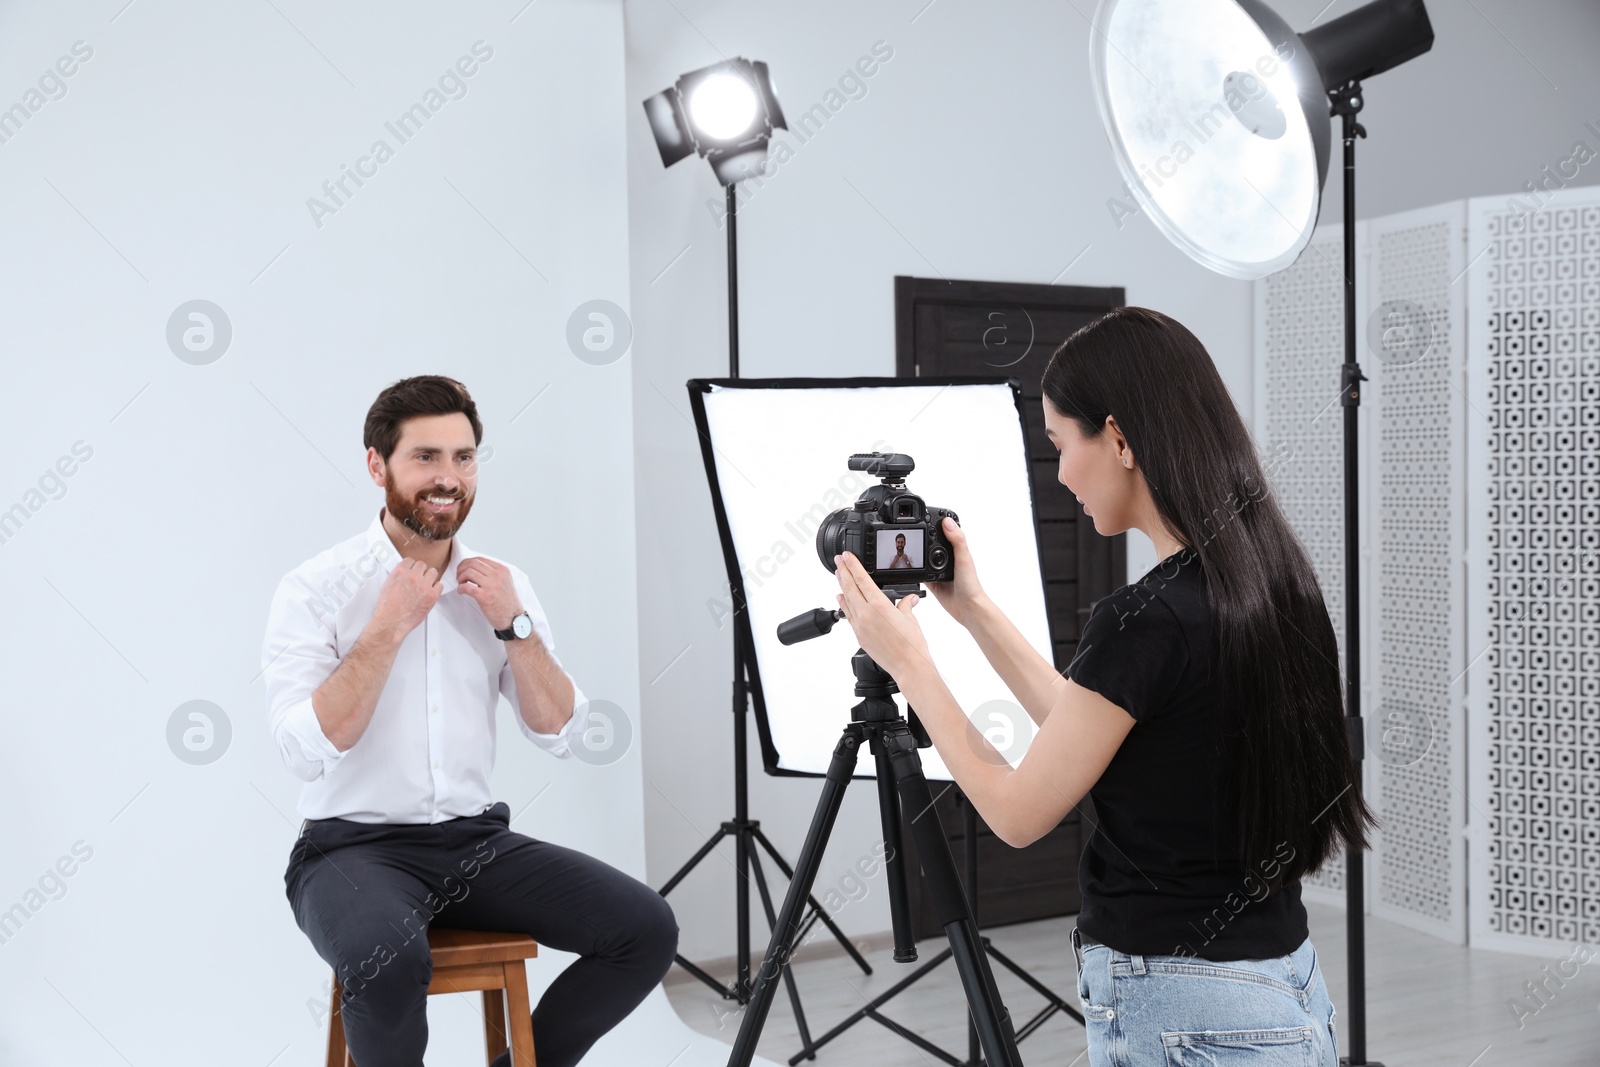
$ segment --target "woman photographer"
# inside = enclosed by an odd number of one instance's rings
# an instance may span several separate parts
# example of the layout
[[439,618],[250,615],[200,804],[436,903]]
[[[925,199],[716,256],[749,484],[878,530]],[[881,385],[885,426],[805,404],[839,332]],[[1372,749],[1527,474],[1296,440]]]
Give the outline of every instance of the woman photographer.
[[1099,817],[1078,868],[1083,904],[1073,936],[1091,1067],[1125,1067],[1288,1063],[1338,1066],[1334,1013],[1308,932],[1299,881],[1341,850],[1363,850],[1375,817],[1360,795],[1348,745],[1336,641],[1311,563],[1271,495],[1253,443],[1207,351],[1186,327],[1155,311],[1124,306],[1081,328],[1053,354],[1042,382],[1047,433],[1060,454],[1058,476],[1104,536],[1138,528],[1151,539],[1161,560],[1148,574],[1095,603],[1070,666],[1059,675],[985,594],[963,531],[949,518],[943,526],[955,555],[955,580],[929,585],[942,607],[968,630],[1039,730],[1015,770],[972,726],[938,674],[914,614],[916,596],[891,604],[851,553],[838,557],[839,602],[863,649],[894,677],[960,787],[998,837],[1019,848],[1045,835],[1088,794]]

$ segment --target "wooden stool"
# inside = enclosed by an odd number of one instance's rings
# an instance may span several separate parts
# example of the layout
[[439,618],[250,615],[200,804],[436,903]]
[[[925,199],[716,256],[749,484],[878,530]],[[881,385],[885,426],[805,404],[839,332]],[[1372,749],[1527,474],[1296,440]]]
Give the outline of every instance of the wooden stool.
[[[434,967],[428,995],[482,990],[487,1062],[491,1062],[507,1048],[507,1014],[510,1020],[509,1035],[513,1067],[535,1067],[530,1005],[524,960],[537,957],[538,946],[534,939],[522,934],[439,928],[429,928],[428,939]],[[346,1046],[341,1009],[341,985],[336,974],[333,982],[326,1067],[356,1067]]]

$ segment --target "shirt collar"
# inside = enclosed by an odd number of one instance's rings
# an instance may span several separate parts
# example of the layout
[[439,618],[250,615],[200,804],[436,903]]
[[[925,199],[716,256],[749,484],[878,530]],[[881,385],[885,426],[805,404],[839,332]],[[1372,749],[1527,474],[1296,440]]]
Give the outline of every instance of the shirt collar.
[[[369,551],[374,559],[381,560],[385,575],[392,571],[402,557],[383,525],[384,507],[380,507],[367,531],[366,538]],[[443,593],[455,592],[457,587],[456,569],[462,561],[471,557],[471,553],[458,534],[453,537],[451,556],[440,576]]]

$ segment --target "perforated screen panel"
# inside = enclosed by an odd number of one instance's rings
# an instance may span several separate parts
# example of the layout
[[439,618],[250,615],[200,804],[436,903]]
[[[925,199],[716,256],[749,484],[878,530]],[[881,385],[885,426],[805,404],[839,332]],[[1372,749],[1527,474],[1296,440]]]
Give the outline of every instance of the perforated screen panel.
[[1486,415],[1487,433],[1469,435],[1469,645],[1474,655],[1466,677],[1470,730],[1469,794],[1472,843],[1469,883],[1470,928],[1474,944],[1545,954],[1553,943],[1600,942],[1600,189],[1559,190],[1548,202],[1486,198],[1469,202],[1469,394]]
[[[1255,284],[1255,417],[1252,429],[1261,455],[1273,458],[1270,479],[1275,497],[1311,557],[1342,653],[1345,632],[1342,408],[1340,404],[1340,367],[1344,360],[1344,312],[1342,282],[1342,232],[1336,227],[1317,234],[1294,265]],[[1340,855],[1303,880],[1303,893],[1308,899],[1344,902],[1344,860]]]
[[1369,421],[1371,449],[1363,466],[1377,534],[1368,543],[1375,598],[1364,613],[1374,630],[1363,666],[1375,699],[1364,703],[1368,796],[1383,821],[1370,862],[1370,899],[1373,914],[1465,944],[1465,725],[1460,680],[1464,664],[1464,542],[1465,420],[1484,416],[1467,413],[1463,352],[1465,203],[1459,202],[1369,220],[1366,257],[1357,280],[1367,293],[1368,314],[1360,321],[1359,359],[1369,379],[1362,418]]

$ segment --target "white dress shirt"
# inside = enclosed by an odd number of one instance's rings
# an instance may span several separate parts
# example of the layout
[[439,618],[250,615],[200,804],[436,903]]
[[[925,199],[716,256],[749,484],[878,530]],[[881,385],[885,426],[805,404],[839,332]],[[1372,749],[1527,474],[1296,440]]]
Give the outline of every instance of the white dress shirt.
[[[476,555],[455,535],[451,557],[440,576],[443,591],[425,619],[404,638],[366,730],[354,745],[341,753],[325,736],[312,705],[312,693],[332,674],[369,622],[385,579],[402,557],[382,525],[382,508],[368,529],[301,564],[282,579],[273,597],[263,649],[263,672],[272,733],[284,763],[304,782],[297,810],[306,819],[338,817],[364,823],[430,823],[483,813],[492,803],[489,780],[495,758],[496,710],[502,693],[510,702],[518,727],[531,741],[561,758],[572,755],[568,742],[586,698],[574,683],[574,713],[556,735],[534,732],[523,719],[507,643],[499,639],[475,601],[458,590],[456,571],[461,562]],[[509,567],[521,605],[532,618],[535,634],[559,666],[546,617],[524,571],[496,557],[483,556]]]

